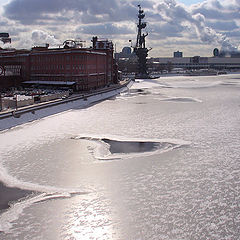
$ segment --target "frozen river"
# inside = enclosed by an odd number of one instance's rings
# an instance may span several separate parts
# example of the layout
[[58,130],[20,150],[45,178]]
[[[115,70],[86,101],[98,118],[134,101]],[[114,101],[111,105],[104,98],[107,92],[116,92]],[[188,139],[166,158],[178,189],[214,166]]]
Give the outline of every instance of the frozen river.
[[97,239],[102,240],[198,240],[203,239],[220,240],[238,240],[240,235],[240,96],[240,73],[221,76],[195,77],[164,77],[153,80],[137,80],[129,91],[110,99],[83,109],[79,107],[4,131],[0,132],[0,180],[8,186],[26,190],[25,197],[11,203],[11,207],[0,212],[0,239],[9,240],[21,239],[70,240],[78,239],[83,240]]

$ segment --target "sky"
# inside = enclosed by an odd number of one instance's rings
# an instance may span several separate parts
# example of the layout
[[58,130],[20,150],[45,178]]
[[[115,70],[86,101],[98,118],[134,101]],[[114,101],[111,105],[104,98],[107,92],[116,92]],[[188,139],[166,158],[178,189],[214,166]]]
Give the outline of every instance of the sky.
[[149,52],[150,57],[172,57],[174,51],[182,51],[184,57],[199,56],[212,56],[214,48],[232,51],[240,50],[240,0],[137,0],[69,0],[65,1],[59,0],[0,0],[0,32],[8,32],[12,40],[11,45],[7,44],[3,45],[0,41],[0,47],[30,48],[33,46],[43,45],[47,43],[52,47],[60,46],[67,39],[74,39],[86,41],[86,46],[90,46],[92,37],[97,36],[101,38],[106,38],[112,41],[118,53],[125,46],[130,46],[129,39],[135,45],[137,30],[136,24],[137,22],[138,4],[140,4],[146,15],[145,20],[147,23],[146,32],[148,32],[146,39],[146,46],[153,49]]
[[200,1],[202,0],[180,0],[177,2],[181,3],[186,4],[184,5],[190,6],[190,5],[203,2],[205,0]]

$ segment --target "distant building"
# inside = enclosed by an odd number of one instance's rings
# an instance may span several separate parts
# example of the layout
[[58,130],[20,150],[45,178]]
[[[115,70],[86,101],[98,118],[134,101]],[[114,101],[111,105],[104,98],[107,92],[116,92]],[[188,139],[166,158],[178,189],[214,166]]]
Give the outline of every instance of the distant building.
[[213,51],[213,55],[214,57],[218,57],[219,55],[219,49],[217,48],[216,47]]
[[208,64],[208,58],[206,57],[195,56],[190,58],[190,63],[195,64],[199,64],[197,65],[201,64],[199,65],[204,64]]
[[232,52],[231,55],[232,58],[240,58],[240,51],[235,51],[237,52]]
[[233,70],[240,69],[240,56],[239,58],[235,57],[207,57],[193,56],[195,57],[170,58],[167,57],[163,58],[153,58],[149,60],[149,64],[153,64],[153,68],[161,70],[166,69],[171,65],[171,68],[192,69],[218,69]]
[[1,40],[4,44],[7,43],[11,43],[11,38],[9,37],[9,33],[0,33],[0,42]]
[[115,57],[116,59],[125,58],[130,58],[132,55],[132,51],[131,47],[124,47],[121,52],[117,53],[115,53]]
[[174,58],[182,58],[183,56],[183,52],[177,51],[178,52],[174,52]]
[[122,49],[122,53],[128,55],[128,56],[131,55],[132,52],[131,47],[125,47]]

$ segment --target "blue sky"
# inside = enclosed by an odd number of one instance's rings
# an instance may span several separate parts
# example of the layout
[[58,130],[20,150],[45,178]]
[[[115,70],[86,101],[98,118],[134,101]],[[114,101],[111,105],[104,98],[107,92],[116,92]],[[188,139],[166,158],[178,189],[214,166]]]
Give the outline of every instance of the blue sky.
[[[153,48],[149,55],[156,57],[172,56],[173,52],[178,50],[183,52],[184,56],[192,56],[196,55],[205,56],[211,56],[212,52],[215,47],[231,51],[239,48],[240,30],[240,0],[156,0],[69,0],[65,1],[59,0],[0,0],[0,32],[9,32],[12,39],[11,47],[22,48],[30,48],[34,45],[42,45],[48,43],[52,46],[57,46],[62,43],[67,39],[78,39],[87,41],[89,47],[92,36],[97,35],[100,37],[111,39],[118,50],[129,45],[129,39],[136,40],[137,5],[140,3],[146,15],[147,26],[146,30],[149,34],[146,40],[147,46]],[[0,47],[7,47],[7,45],[0,43]]]
[[189,6],[193,4],[200,3],[206,0],[179,0],[180,3],[184,3],[185,5]]
[[9,0],[0,0],[0,5],[3,5],[9,2]]

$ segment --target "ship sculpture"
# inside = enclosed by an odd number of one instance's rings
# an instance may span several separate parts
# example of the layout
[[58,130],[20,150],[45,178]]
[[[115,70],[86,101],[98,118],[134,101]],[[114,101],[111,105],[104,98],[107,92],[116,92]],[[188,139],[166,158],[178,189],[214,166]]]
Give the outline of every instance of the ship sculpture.
[[134,51],[136,55],[138,58],[138,72],[136,76],[138,78],[150,78],[150,77],[147,71],[147,63],[146,65],[148,53],[151,49],[146,48],[146,44],[145,39],[148,35],[148,33],[142,33],[143,31],[143,29],[145,29],[147,24],[143,20],[145,16],[144,11],[142,10],[140,5],[138,5],[139,10],[138,13],[138,26],[137,24],[138,31],[136,45],[134,48]]

